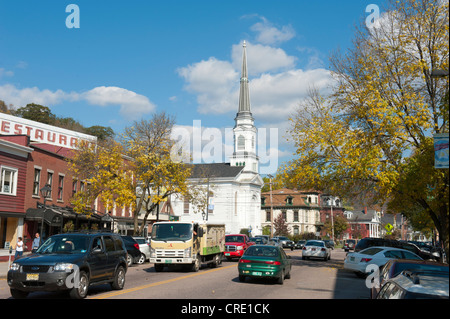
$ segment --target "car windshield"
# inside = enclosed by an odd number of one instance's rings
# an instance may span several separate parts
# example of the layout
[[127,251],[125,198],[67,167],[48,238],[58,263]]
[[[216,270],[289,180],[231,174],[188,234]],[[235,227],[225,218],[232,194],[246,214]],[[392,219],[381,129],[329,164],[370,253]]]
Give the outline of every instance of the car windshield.
[[152,240],[157,241],[186,241],[191,239],[193,234],[192,229],[192,224],[184,224],[169,223],[165,224],[157,224],[153,225],[152,232]]
[[42,254],[50,254],[54,253],[65,254],[69,254],[84,253],[88,250],[89,244],[89,237],[85,236],[68,235],[64,236],[53,236],[47,239],[41,247],[37,251],[37,253]]
[[309,241],[304,245],[307,246],[311,246],[324,247],[324,242],[318,241]]
[[395,276],[399,274],[404,270],[410,270],[414,272],[421,271],[429,271],[433,273],[438,274],[444,273],[447,278],[449,275],[449,267],[447,266],[435,265],[428,264],[408,263],[398,263],[395,265],[394,272],[394,276]]
[[252,242],[254,242],[258,244],[264,244],[265,240],[264,242],[263,238],[259,237],[255,237],[248,239]]
[[225,242],[244,242],[244,237],[242,236],[226,236],[225,238]]
[[244,255],[245,256],[250,256],[269,257],[278,257],[278,249],[274,247],[262,246],[250,246],[246,251]]

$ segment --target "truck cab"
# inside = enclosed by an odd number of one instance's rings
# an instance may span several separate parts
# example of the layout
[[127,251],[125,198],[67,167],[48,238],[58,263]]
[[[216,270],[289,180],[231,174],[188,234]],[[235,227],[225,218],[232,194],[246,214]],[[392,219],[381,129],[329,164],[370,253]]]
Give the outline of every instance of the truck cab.
[[152,236],[150,252],[150,262],[154,263],[155,271],[160,272],[166,265],[170,269],[177,265],[183,265],[193,271],[198,271],[201,263],[207,263],[214,267],[220,264],[224,247],[225,225],[202,224],[182,222],[159,222],[152,225]]
[[234,258],[240,258],[248,247],[255,244],[255,243],[250,241],[248,236],[244,234],[231,234],[225,236],[225,247],[224,256],[228,259],[226,260],[231,260]]

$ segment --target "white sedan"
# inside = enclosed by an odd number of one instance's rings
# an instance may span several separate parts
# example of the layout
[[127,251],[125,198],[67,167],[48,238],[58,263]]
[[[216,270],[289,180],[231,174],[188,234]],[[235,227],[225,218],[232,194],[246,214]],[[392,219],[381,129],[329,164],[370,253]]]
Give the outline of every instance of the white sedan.
[[320,240],[308,240],[304,245],[302,249],[302,259],[307,259],[311,257],[321,258],[325,260],[325,261],[330,259],[331,257],[331,252],[330,248],[327,247],[324,241]]
[[344,268],[355,272],[359,276],[363,277],[367,275],[373,271],[373,267],[367,267],[370,265],[374,265],[379,268],[385,265],[389,260],[394,259],[411,259],[422,260],[422,258],[415,254],[410,251],[402,249],[391,247],[370,247],[365,249],[358,252],[353,252],[348,254],[344,262]]

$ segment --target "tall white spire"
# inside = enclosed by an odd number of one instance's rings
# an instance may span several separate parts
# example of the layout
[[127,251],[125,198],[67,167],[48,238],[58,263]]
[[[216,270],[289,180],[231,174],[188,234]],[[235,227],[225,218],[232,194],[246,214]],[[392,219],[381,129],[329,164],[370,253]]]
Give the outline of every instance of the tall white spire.
[[243,56],[242,69],[240,83],[240,88],[239,105],[238,114],[244,112],[248,112],[251,116],[249,89],[248,83],[249,83],[248,77],[247,66],[246,47],[246,43],[244,39],[243,46]]
[[257,130],[254,124],[254,120],[252,116],[250,104],[249,85],[247,66],[246,43],[244,40],[243,45],[243,52],[242,71],[240,81],[240,86],[239,105],[238,112],[235,119],[235,126],[233,130],[234,134],[234,152],[231,158],[231,166],[244,166],[244,173],[249,174],[251,179],[258,173],[259,159],[256,153],[256,140]]

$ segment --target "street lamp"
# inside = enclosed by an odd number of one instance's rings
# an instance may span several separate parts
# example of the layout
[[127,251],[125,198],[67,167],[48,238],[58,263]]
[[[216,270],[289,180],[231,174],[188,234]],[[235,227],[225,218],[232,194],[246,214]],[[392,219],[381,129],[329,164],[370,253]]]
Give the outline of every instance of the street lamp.
[[270,174],[268,174],[268,176],[270,180],[269,187],[270,185],[270,201],[271,205],[270,212],[270,236],[272,239],[273,235],[273,207],[272,190],[272,180],[273,176]]
[[43,188],[40,189],[41,196],[43,196],[43,202],[44,200],[43,208],[44,210],[42,216],[41,224],[41,228],[40,235],[43,236],[44,217],[44,213],[46,210],[46,200],[49,196],[51,193],[51,186],[50,184],[46,184]]
[[334,242],[334,222],[333,211],[333,207],[335,204],[337,208],[340,201],[339,199],[335,199],[334,197],[330,195],[331,196],[324,196],[323,199],[327,201],[329,200],[331,201],[329,206],[330,206],[331,211],[331,215],[332,231],[332,239]]

